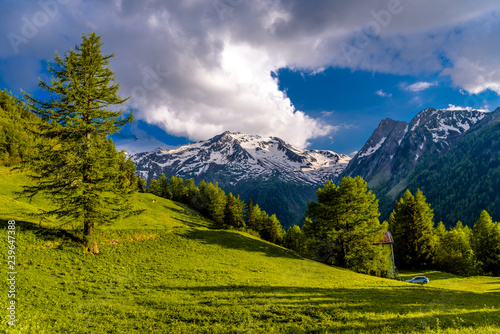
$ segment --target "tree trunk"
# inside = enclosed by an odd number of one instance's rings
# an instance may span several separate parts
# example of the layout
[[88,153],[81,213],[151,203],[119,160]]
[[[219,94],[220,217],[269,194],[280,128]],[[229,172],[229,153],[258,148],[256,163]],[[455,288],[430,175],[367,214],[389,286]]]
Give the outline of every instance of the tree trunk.
[[84,232],[83,232],[85,236],[89,236],[93,234],[93,230],[94,228],[93,222],[89,221],[86,220],[84,223]]
[[93,222],[89,220],[85,220],[84,225],[84,241],[85,251],[86,251],[93,254],[98,254],[99,252],[98,246],[97,242],[93,236],[92,238],[94,227],[94,226]]

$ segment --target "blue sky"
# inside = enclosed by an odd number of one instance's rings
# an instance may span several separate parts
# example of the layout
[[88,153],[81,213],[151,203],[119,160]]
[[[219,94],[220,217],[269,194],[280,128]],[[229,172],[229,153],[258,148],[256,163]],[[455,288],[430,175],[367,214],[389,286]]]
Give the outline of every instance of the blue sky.
[[496,0],[467,1],[463,0],[361,0],[357,1],[247,0],[134,1],[128,0],[85,1],[81,0],[43,0],[35,2],[0,0],[0,87],[19,95],[20,89],[37,95],[37,77],[49,80],[44,71],[45,61],[51,61],[56,50],[61,54],[81,42],[81,34],[94,31],[102,36],[104,53],[115,53],[111,66],[121,85],[120,95],[132,96],[127,107],[135,108],[138,123],[126,132],[146,133],[172,145],[207,139],[227,130],[279,137],[297,146],[315,149],[327,149],[346,154],[359,150],[383,118],[408,121],[426,107],[444,108],[457,107],[492,110],[500,105],[500,42],[500,3]]
[[437,76],[407,76],[373,73],[362,71],[353,71],[349,69],[329,68],[323,72],[315,74],[306,74],[302,72],[285,69],[280,70],[278,75],[280,89],[286,91],[292,102],[297,108],[306,112],[313,117],[322,119],[330,124],[335,124],[340,127],[331,135],[315,139],[311,142],[311,146],[321,149],[332,149],[342,153],[349,154],[361,148],[382,119],[390,118],[409,122],[419,111],[429,107],[444,109],[456,106],[463,106],[476,109],[490,110],[500,107],[500,99],[497,93],[488,89],[478,94],[468,94],[461,89],[453,86],[449,78]]

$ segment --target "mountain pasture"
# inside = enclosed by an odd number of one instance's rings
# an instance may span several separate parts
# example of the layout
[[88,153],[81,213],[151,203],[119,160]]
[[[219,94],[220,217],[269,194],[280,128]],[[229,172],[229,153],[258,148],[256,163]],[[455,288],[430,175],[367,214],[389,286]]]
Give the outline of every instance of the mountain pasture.
[[[57,227],[56,221],[33,219],[29,214],[50,203],[39,197],[30,204],[24,199],[14,199],[13,192],[27,181],[22,173],[12,172],[4,168],[0,170],[2,191],[0,217],[2,225],[1,241],[3,249],[7,249],[7,220],[16,219],[17,313],[18,321],[14,330],[7,325],[4,314],[0,329],[15,333],[303,333],[498,333],[500,329],[500,278],[484,277],[463,278],[439,272],[401,273],[405,280],[422,273],[430,278],[430,284],[423,286],[363,275],[304,259],[292,252],[242,232],[212,229],[212,223],[187,207],[149,194],[135,194],[134,204],[136,208],[145,210],[141,215],[118,221],[113,225],[104,225],[98,230],[99,254],[86,253],[71,231]],[[6,310],[7,286],[4,282],[2,309]],[[6,250],[3,254],[6,263]]]

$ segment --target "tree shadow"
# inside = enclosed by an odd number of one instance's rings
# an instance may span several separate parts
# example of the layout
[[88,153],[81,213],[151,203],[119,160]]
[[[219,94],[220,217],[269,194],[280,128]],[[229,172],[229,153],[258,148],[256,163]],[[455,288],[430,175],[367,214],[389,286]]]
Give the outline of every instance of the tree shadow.
[[[199,304],[216,309],[236,307],[252,310],[252,316],[256,322],[272,321],[274,323],[291,324],[296,321],[299,326],[305,323],[310,324],[316,322],[314,332],[379,332],[385,328],[389,328],[388,332],[437,330],[458,329],[464,327],[474,327],[479,325],[492,326],[500,329],[500,294],[496,293],[487,295],[470,292],[454,291],[408,286],[385,288],[380,287],[340,288],[328,289],[290,286],[246,285],[179,287],[170,287],[160,284],[156,289],[167,293],[183,291],[189,294],[194,294],[203,301]],[[163,303],[152,307],[162,308]],[[210,312],[205,307],[204,312]]]
[[[57,241],[61,241],[65,243],[72,243],[81,244],[85,241],[78,235],[81,232],[78,230],[70,230],[58,227],[51,227],[45,226],[41,224],[37,224],[32,222],[19,220],[15,220],[16,231],[30,231],[37,237],[44,241],[48,241],[52,242]],[[8,220],[3,220],[3,218],[0,222],[0,228],[4,229],[8,229]]]
[[248,237],[234,231],[226,230],[209,230],[191,229],[181,234],[188,239],[194,240],[200,243],[205,244],[216,245],[223,248],[235,249],[250,252],[262,253],[270,257],[279,257],[297,259],[303,259],[291,251],[269,243],[265,241]]
[[193,214],[193,209],[189,208],[188,206],[184,207],[185,206],[180,206],[180,208],[176,208],[168,207],[165,205],[163,205],[164,208],[170,211],[172,211],[180,215],[185,216],[193,217],[193,220],[198,219],[202,219],[208,222],[205,224],[196,223],[196,222],[184,219],[180,219],[179,217],[171,217],[171,218],[180,222],[190,227],[215,228],[215,224],[212,222],[208,223],[209,219],[204,217],[199,213]]

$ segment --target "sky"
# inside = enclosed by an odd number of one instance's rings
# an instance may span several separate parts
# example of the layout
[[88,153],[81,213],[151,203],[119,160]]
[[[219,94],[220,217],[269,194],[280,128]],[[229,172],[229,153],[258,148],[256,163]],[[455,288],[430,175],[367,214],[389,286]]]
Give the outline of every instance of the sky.
[[359,150],[384,118],[409,121],[424,108],[468,108],[492,111],[500,105],[500,2],[496,0],[336,0],[136,0],[44,0],[36,1],[0,0],[0,88],[19,96],[21,89],[36,96],[43,96],[37,87],[38,78],[47,81],[46,64],[54,59],[55,50],[61,55],[80,43],[82,35],[94,32],[102,37],[104,54],[115,54],[110,66],[121,86],[121,97],[130,96],[127,107],[135,110],[137,123],[126,131],[145,132],[170,145],[177,145],[209,138],[226,131],[276,136],[301,148],[330,150],[348,155]]

